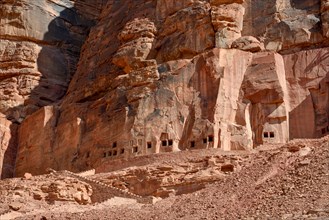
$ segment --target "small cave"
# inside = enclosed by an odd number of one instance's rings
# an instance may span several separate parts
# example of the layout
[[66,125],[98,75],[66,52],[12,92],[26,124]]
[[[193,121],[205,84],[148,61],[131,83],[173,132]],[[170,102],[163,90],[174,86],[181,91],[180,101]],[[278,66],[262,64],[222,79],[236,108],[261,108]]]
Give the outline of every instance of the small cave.
[[263,138],[267,138],[265,139],[271,138],[269,139],[275,138],[275,133],[273,132],[263,132]]
[[230,164],[225,164],[221,166],[221,171],[224,172],[233,172],[234,170],[234,165]]
[[264,138],[268,138],[269,137],[269,133],[267,132],[263,132],[263,136]]
[[167,140],[162,140],[162,146],[167,146],[168,145]]

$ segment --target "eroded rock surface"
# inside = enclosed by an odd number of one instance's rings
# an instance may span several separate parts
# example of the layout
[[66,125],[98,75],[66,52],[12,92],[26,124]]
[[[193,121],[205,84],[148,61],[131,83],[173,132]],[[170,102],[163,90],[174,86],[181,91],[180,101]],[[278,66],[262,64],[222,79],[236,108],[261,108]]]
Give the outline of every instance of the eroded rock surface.
[[[329,131],[328,124],[327,46],[328,42],[327,1],[318,0],[306,1],[214,0],[208,1],[139,0],[113,1],[69,1],[63,0],[49,1],[39,0],[35,2],[6,0],[0,7],[1,26],[0,37],[0,71],[2,75],[0,83],[0,110],[7,119],[19,125],[17,139],[7,136],[18,150],[16,168],[16,175],[43,173],[48,166],[55,169],[84,170],[98,167],[112,159],[128,159],[135,156],[203,148],[220,148],[224,150],[248,150],[265,143],[284,143],[293,138],[315,138],[323,136]],[[4,121],[4,127],[11,126]],[[10,134],[16,136],[14,130]]]
[[[92,170],[81,173],[85,178],[68,172],[55,172],[50,175],[34,176],[27,180],[26,178],[0,181],[0,219],[39,219],[43,218],[52,219],[131,219],[137,217],[141,219],[198,219],[202,218],[217,219],[219,214],[226,219],[247,219],[256,218],[265,219],[269,217],[277,219],[327,219],[329,215],[328,209],[329,201],[328,175],[329,159],[328,136],[320,139],[307,139],[293,140],[286,144],[264,144],[251,151],[244,151],[226,152],[219,149],[209,149],[186,151],[168,154],[158,154],[132,158],[124,163],[129,163],[129,168],[122,169],[126,166],[116,161],[112,161],[113,166],[104,166],[104,170]],[[92,204],[79,203],[72,201],[72,194],[85,192],[92,187]],[[142,195],[144,200],[149,195],[157,195],[163,198],[152,197],[153,203],[141,204],[134,199],[127,199],[129,191]],[[108,190],[111,186],[119,187],[125,190],[124,197],[112,197],[113,193]],[[100,201],[96,198],[112,198],[107,200]],[[48,197],[56,199],[46,203]]]
[[[103,4],[103,0],[91,1],[79,1],[57,0],[49,1],[41,0],[31,1],[25,0],[21,1],[7,0],[3,0],[0,5],[0,113],[4,114],[8,120],[16,123],[20,123],[29,115],[37,110],[41,107],[58,102],[65,94],[70,81],[76,70],[76,66],[78,62],[81,48],[90,29],[95,23]],[[9,147],[5,141],[1,143],[0,160],[1,162],[3,159],[2,155],[11,154],[16,150],[17,146]],[[5,166],[0,165],[4,170],[4,172],[12,173],[12,168],[5,168],[6,166],[14,166],[14,163],[9,165],[7,161]],[[11,133],[15,133],[15,126],[11,126],[12,130]],[[5,134],[3,139],[6,140],[9,134]],[[3,158],[6,160],[16,160],[12,158]],[[8,127],[5,121],[2,127]],[[13,137],[10,142],[16,141]]]
[[165,162],[164,164],[155,164],[136,167],[135,166],[119,171],[94,175],[91,177],[94,179],[121,189],[129,191],[142,196],[168,197],[170,195],[178,195],[190,193],[202,189],[207,184],[221,180],[231,173],[234,172],[238,172],[241,168],[242,161],[246,160],[247,156],[232,156],[227,155],[223,156],[210,156],[190,159],[184,162],[178,162],[179,160],[172,163]]
[[48,204],[52,204],[61,202],[72,203],[83,205],[90,204],[93,191],[90,185],[84,182],[82,182],[73,178],[61,177],[54,175],[46,175],[42,177],[32,177],[28,179],[8,179],[1,182],[0,188],[1,202],[0,209],[2,214],[7,209],[9,203],[9,208],[15,211],[19,210],[25,212],[31,208],[37,209],[45,206]]
[[6,119],[5,115],[4,115],[0,113],[0,135],[1,139],[0,152],[0,173],[1,178],[7,178],[12,177],[13,173],[15,169],[15,165],[17,150],[17,130],[18,126],[10,121]]
[[[242,33],[244,35],[249,35],[260,38],[264,43],[267,50],[282,51],[293,51],[297,49],[308,47],[315,44],[324,43],[326,37],[323,33],[326,29],[327,20],[325,16],[325,1],[317,0],[278,0],[271,0],[267,1],[255,0],[257,1],[246,0],[244,4],[246,11],[244,18],[244,25]],[[321,3],[323,9],[321,10]]]

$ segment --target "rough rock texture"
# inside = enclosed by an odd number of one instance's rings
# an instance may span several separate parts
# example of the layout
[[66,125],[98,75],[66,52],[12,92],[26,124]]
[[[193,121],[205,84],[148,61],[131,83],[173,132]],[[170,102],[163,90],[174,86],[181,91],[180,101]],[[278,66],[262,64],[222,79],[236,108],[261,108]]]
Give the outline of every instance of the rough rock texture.
[[264,50],[264,46],[263,43],[262,43],[254,37],[250,36],[244,36],[239,38],[232,43],[232,48],[240,49],[246,51],[254,52],[258,52]]
[[321,0],[321,15],[322,23],[323,33],[324,37],[328,38],[329,36],[329,1],[327,0]]
[[230,48],[233,41],[240,37],[241,37],[241,33],[243,25],[243,17],[245,9],[241,4],[233,2],[221,1],[211,1],[212,7],[211,13],[213,26],[216,32],[216,47],[223,48]]
[[1,178],[5,178],[12,177],[13,174],[15,169],[14,165],[15,165],[17,150],[17,142],[16,144],[17,136],[17,125],[6,119],[5,115],[1,114],[0,115],[0,138],[1,142],[0,147],[0,173]]
[[[81,175],[88,175],[88,179],[73,177],[81,180],[81,182],[71,178],[60,178],[56,176],[68,172],[56,172],[56,175],[43,175],[29,179],[0,180],[0,219],[124,219],[225,219],[318,219],[329,219],[329,153],[328,136],[320,139],[303,139],[291,141],[287,144],[264,144],[251,151],[232,151],[228,152],[217,149],[206,149],[153,155],[131,158],[128,164],[135,166],[125,169],[113,161],[115,171],[104,170],[100,173],[95,174],[95,170],[85,172]],[[110,184],[137,192],[144,195],[154,194],[154,190],[169,192],[171,194],[162,194],[163,199],[154,198],[152,204],[141,204],[131,199],[116,197],[100,203],[80,205],[75,202],[63,200],[71,197],[71,193],[62,193],[69,186],[75,186],[69,190],[88,189],[89,185],[84,182],[89,182],[92,189],[92,197],[108,197],[109,193],[105,187],[97,190],[96,181],[103,181],[105,185]],[[45,189],[53,188],[57,194],[62,191],[61,201],[45,202],[40,186]],[[211,182],[198,188],[197,185],[207,181]],[[60,191],[58,186],[63,186]],[[92,178],[95,182],[91,183]]]
[[[293,138],[314,138],[324,136],[328,131],[328,95],[327,72],[328,66],[326,26],[326,1],[315,0],[298,2],[285,0],[275,1],[190,1],[138,0],[122,2],[108,0],[83,45],[78,65],[69,65],[76,71],[69,85],[67,93],[60,101],[41,108],[22,122],[19,128],[18,143],[19,150],[16,165],[16,175],[22,175],[26,172],[43,173],[47,167],[80,171],[99,167],[112,159],[128,159],[134,156],[202,148],[220,148],[224,150],[248,150],[265,143],[284,143]],[[62,90],[66,91],[68,80]],[[59,68],[64,65],[54,65]]]
[[287,85],[289,92],[290,106],[291,110],[289,114],[290,118],[289,130],[291,138],[309,138],[320,137],[329,131],[328,110],[328,79],[328,71],[329,59],[328,55],[329,49],[327,48],[303,51],[293,54],[284,56],[287,81]]
[[93,24],[96,17],[102,5],[100,0],[96,2],[93,11],[88,12],[88,2],[83,5],[70,1],[51,1],[39,0],[31,2],[29,1],[20,1],[6,0],[1,2],[0,9],[0,34],[1,90],[1,106],[0,111],[20,122],[24,117],[38,108],[55,102],[61,99],[65,93],[71,78],[75,71],[76,64],[79,58],[80,49],[88,32],[88,30]]
[[[39,108],[59,101],[65,94],[70,81],[76,70],[76,66],[80,55],[80,49],[89,31],[90,27],[96,23],[95,21],[105,1],[101,0],[84,1],[78,0],[73,1],[65,0],[51,0],[53,1],[39,0],[32,1],[26,0],[19,1],[9,0],[2,0],[0,6],[0,113],[5,114],[8,119],[16,123],[21,123],[25,117],[36,111]],[[10,155],[15,153],[17,145],[8,146],[8,140],[3,142],[0,148],[0,162],[4,159],[2,155]],[[3,172],[7,172],[6,176],[12,176],[12,168],[14,163],[9,164],[8,160],[16,160],[10,156],[8,158],[4,158],[7,162]],[[1,126],[8,127],[8,122],[2,121]],[[13,137],[15,132],[15,126],[11,126]],[[12,137],[11,142],[17,141]],[[8,138],[9,131],[4,139]],[[0,168],[2,168],[2,163],[0,163]]]
[[[34,174],[44,173],[48,167],[78,171],[101,167],[105,163],[114,159],[127,159],[140,155],[196,149],[219,148],[223,150],[248,150],[265,143],[283,143],[295,138],[318,138],[328,133],[328,55],[328,2],[319,0],[300,1],[294,0],[263,1],[239,0],[128,0],[124,2],[112,0],[53,0],[23,1],[4,0],[0,6],[0,113],[4,114],[1,124],[3,129],[0,156],[2,171],[8,177],[15,166],[15,175],[21,176],[28,172]],[[19,148],[15,164],[15,151]]]
[[128,168],[109,173],[102,173],[94,175],[91,178],[98,180],[106,184],[129,191],[142,196],[151,195],[157,197],[167,197],[170,195],[179,195],[193,192],[205,188],[206,185],[213,182],[222,180],[227,175],[232,172],[236,172],[241,169],[241,164],[249,157],[245,155],[238,156],[236,155],[223,155],[209,156],[211,153],[207,156],[201,155],[197,157],[193,155],[183,162],[180,154],[173,156],[170,162],[166,161],[162,163],[158,162],[142,166],[132,166]]
[[244,19],[244,26],[242,34],[261,38],[265,45],[266,49],[278,51],[293,51],[302,48],[320,44],[325,42],[326,35],[321,33],[325,33],[327,20],[325,16],[325,13],[321,12],[321,2],[323,6],[323,12],[324,10],[325,1],[317,0],[271,0],[267,1],[257,0],[256,1],[246,0],[244,4],[246,11]]
[[83,205],[91,203],[91,195],[93,194],[93,190],[89,184],[80,181],[73,178],[54,176],[56,175],[47,175],[42,177],[32,177],[28,179],[10,179],[2,181],[0,187],[0,197],[1,202],[0,209],[2,214],[6,209],[9,204],[14,204],[16,207],[9,207],[15,211],[18,209],[23,212],[29,210],[30,206],[37,209],[45,206],[48,204],[52,204],[60,202],[64,202],[75,203]]

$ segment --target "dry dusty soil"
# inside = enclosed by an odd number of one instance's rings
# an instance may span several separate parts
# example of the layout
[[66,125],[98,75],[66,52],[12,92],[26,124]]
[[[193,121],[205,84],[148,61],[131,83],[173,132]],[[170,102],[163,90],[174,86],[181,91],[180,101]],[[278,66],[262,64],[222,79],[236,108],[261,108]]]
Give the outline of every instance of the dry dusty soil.
[[[237,219],[329,219],[329,150],[328,137],[315,140],[296,140],[284,145],[267,145],[250,152],[235,152],[229,155],[239,161],[231,172],[221,171],[216,159],[212,164],[208,162],[208,166],[198,166],[201,171],[210,179],[204,178],[192,178],[199,182],[203,187],[199,190],[186,191],[186,193],[175,193],[175,187],[182,186],[182,172],[176,185],[172,183],[173,191],[152,204],[142,204],[133,199],[116,197],[97,204],[90,203],[88,195],[90,185],[74,178],[61,178],[48,175],[35,176],[29,179],[19,178],[0,181],[1,196],[0,201],[1,220],[6,219],[98,219]],[[209,158],[221,158],[222,151],[211,151],[212,157],[203,151],[178,152],[171,157],[166,154],[158,156],[157,164],[138,166],[90,176],[90,178],[105,182],[107,176],[111,176],[111,180],[118,178],[122,183],[126,183],[133,179],[134,169],[154,170],[160,163],[171,164],[175,169],[168,168],[167,176],[177,177],[177,172],[168,172],[177,169],[178,164],[187,163],[193,157],[199,161],[204,157],[206,162]],[[55,197],[50,200],[39,195],[35,196],[36,187],[46,181],[64,181],[62,185],[69,193]],[[77,198],[74,190],[85,193],[85,199]],[[146,179],[150,179],[155,172],[148,172]],[[211,178],[211,171],[218,178]],[[212,166],[210,174],[206,172]],[[161,178],[158,172],[156,178]],[[125,174],[125,179],[119,176]],[[191,185],[191,177],[188,180]],[[197,165],[191,163],[192,167]],[[159,187],[166,188],[160,184]],[[189,159],[184,155],[188,154]],[[134,193],[138,194],[138,190]]]

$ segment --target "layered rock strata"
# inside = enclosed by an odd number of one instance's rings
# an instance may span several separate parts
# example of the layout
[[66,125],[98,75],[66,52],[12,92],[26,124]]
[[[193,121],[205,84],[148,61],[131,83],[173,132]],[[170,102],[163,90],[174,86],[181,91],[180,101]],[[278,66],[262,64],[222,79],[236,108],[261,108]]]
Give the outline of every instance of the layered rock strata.
[[[138,0],[121,2],[108,0],[82,47],[79,61],[77,66],[78,52],[66,62],[57,62],[55,58],[46,63],[47,68],[60,68],[68,71],[45,71],[49,75],[48,82],[54,77],[58,80],[50,85],[62,85],[59,90],[44,90],[36,94],[52,96],[49,102],[34,102],[34,93],[41,90],[31,87],[30,97],[15,115],[12,111],[3,111],[9,118],[20,122],[18,140],[17,175],[22,175],[27,170],[33,173],[43,173],[48,166],[57,169],[84,170],[96,167],[108,160],[164,152],[203,148],[220,148],[224,150],[238,150],[249,149],[265,143],[283,143],[294,138],[309,138],[320,137],[328,132],[328,119],[327,48],[321,48],[327,44],[326,23],[326,2],[318,0],[306,1],[266,1],[214,0],[208,1]],[[64,55],[68,50],[67,41],[55,45],[49,43],[43,47],[59,49]],[[69,29],[80,30],[81,35],[68,38],[79,45],[83,44],[85,34],[79,27]],[[21,109],[32,109],[33,114],[24,120]],[[97,12],[85,19],[93,22]],[[21,103],[16,103],[10,109],[16,109]],[[33,68],[42,69],[42,62]],[[60,60],[68,57],[59,55]],[[81,20],[79,24],[88,24]],[[56,97],[50,91],[55,91]],[[41,106],[45,106],[35,112]]]
[[[31,114],[43,106],[49,105],[58,102],[65,94],[69,83],[76,70],[76,66],[80,55],[80,49],[89,31],[90,27],[94,25],[103,4],[103,0],[91,1],[84,1],[54,0],[50,1],[42,0],[31,1],[25,0],[20,1],[8,0],[3,0],[0,5],[0,113],[15,124],[21,123],[25,117]],[[17,145],[8,145],[8,141],[3,141],[0,153],[0,162],[4,159],[2,155],[15,154]],[[8,130],[1,137],[6,140],[8,136]],[[8,128],[8,122],[4,122],[0,125]],[[17,126],[10,126],[13,134]],[[0,163],[0,168],[5,169],[3,172],[7,172],[6,168]],[[15,142],[15,138],[11,138],[11,142]],[[14,151],[14,153],[7,153],[7,151]],[[13,162],[10,166],[14,166]]]

